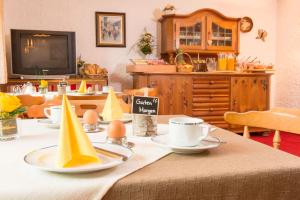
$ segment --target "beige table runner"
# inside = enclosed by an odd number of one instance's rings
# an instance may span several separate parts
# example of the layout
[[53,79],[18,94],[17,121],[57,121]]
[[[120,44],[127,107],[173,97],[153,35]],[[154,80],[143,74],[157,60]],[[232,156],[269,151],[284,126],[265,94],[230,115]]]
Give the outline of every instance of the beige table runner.
[[[226,130],[219,129],[213,133],[227,143],[217,148],[201,154],[187,155],[172,154],[120,180],[109,190],[104,199],[107,200],[112,199],[133,200],[143,199],[168,200],[199,199],[203,200],[208,199],[220,199],[273,200],[293,200],[300,199],[300,158],[257,142],[242,137]],[[162,120],[166,122],[166,116]]]
[[[3,142],[0,143],[0,200],[19,200],[23,199],[38,200],[67,200],[76,199],[80,200],[91,199],[101,199],[112,185],[118,180],[123,177],[153,162],[170,153],[168,149],[159,148],[149,140],[151,138],[141,137],[131,137],[130,139],[135,145],[133,157],[123,164],[114,168],[102,171],[86,174],[74,174],[72,175],[51,173],[38,170],[29,166],[24,163],[23,158],[25,154],[33,150],[40,148],[57,144],[58,140],[58,130],[46,128],[37,124],[35,120],[22,120],[22,134],[19,140]],[[102,142],[106,136],[104,133],[88,134],[93,142]],[[167,125],[157,127],[162,132],[167,131]],[[131,125],[126,125],[129,135],[131,131]]]

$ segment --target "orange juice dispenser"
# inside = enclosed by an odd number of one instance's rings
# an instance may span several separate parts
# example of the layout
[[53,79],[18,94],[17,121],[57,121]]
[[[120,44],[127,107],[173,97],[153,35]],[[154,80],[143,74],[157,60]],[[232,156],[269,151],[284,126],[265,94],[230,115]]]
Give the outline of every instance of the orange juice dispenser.
[[227,57],[225,53],[219,53],[218,56],[218,66],[217,70],[220,71],[226,71],[227,67]]
[[231,54],[228,54],[227,59],[227,70],[230,71],[235,71],[235,55],[233,53],[229,53]]

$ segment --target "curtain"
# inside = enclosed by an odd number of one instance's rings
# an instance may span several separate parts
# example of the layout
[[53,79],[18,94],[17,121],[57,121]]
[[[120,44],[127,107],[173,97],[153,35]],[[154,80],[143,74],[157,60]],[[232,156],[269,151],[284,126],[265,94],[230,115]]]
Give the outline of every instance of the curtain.
[[7,82],[7,65],[6,61],[5,44],[4,37],[5,37],[4,33],[3,20],[3,0],[0,0],[0,84],[3,84]]

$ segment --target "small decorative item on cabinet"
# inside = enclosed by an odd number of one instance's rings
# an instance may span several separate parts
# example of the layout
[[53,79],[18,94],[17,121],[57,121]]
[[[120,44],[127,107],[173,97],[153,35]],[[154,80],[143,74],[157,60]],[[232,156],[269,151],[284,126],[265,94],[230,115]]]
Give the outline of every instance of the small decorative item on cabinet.
[[185,53],[182,52],[182,50],[178,50],[178,52],[174,60],[178,72],[192,72],[194,68],[193,64],[187,64],[184,59],[184,55],[185,55],[189,58],[190,62],[191,63],[193,63],[192,60],[191,56],[189,54]]
[[163,15],[168,15],[175,14],[176,9],[175,6],[171,5],[172,4],[168,4],[164,7],[163,11]]

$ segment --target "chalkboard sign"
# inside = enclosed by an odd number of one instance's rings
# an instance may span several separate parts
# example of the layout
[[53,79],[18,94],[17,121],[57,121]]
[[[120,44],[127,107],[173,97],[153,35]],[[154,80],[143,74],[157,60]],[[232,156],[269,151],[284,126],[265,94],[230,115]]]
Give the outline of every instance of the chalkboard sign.
[[135,114],[152,115],[158,115],[159,99],[156,97],[151,97],[137,96],[133,96],[132,107],[132,113]]

